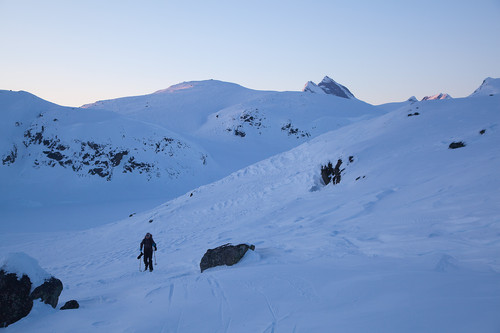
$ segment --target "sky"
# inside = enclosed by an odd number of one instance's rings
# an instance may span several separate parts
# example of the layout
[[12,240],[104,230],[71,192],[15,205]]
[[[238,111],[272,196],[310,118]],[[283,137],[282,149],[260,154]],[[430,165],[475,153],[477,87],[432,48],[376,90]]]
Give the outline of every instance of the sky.
[[371,104],[402,101],[414,95],[418,98],[443,92],[455,97],[465,97],[472,93],[486,77],[500,77],[500,0],[452,1],[445,0],[399,1],[275,0],[236,1],[232,0],[135,1],[126,0],[0,0],[0,89],[27,91],[52,102],[68,106],[78,106],[99,100],[146,94],[186,81],[213,79],[237,83],[253,90],[300,91],[307,81],[319,82],[326,75],[349,88],[356,97]]

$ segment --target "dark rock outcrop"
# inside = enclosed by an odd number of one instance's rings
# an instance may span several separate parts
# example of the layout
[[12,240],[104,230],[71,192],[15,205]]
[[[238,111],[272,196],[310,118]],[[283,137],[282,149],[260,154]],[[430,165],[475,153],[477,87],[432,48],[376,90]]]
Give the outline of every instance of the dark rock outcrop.
[[78,309],[79,307],[79,303],[75,300],[69,300],[71,301],[67,301],[60,309],[60,310],[73,309]]
[[325,185],[330,184],[328,183],[332,182],[332,184],[336,184],[340,183],[341,179],[341,174],[344,169],[339,169],[342,164],[342,160],[338,159],[337,163],[334,168],[331,162],[329,162],[327,166],[322,166],[321,171],[321,173],[322,179]]
[[41,285],[35,288],[32,293],[31,296],[32,300],[40,298],[44,303],[51,305],[54,308],[56,308],[58,301],[59,296],[63,289],[63,285],[61,281],[55,277],[51,277],[51,278],[47,280]]
[[248,250],[249,249],[253,251],[256,247],[253,245],[242,244],[236,245],[226,244],[221,246],[214,249],[209,249],[204,255],[200,263],[201,272],[209,268],[224,265],[231,266],[239,262],[243,257]]
[[449,145],[449,149],[454,149],[461,148],[466,146],[464,142],[460,141],[458,142],[453,142]]
[[49,278],[41,285],[37,287],[30,294],[32,282],[28,276],[24,274],[19,280],[15,273],[10,273],[0,270],[0,327],[5,327],[21,319],[29,314],[33,306],[33,300],[40,299],[45,303],[51,305],[54,309],[57,305],[58,300],[63,288],[62,282],[58,279],[54,277]]
[[24,274],[19,280],[15,273],[7,273],[3,270],[0,270],[0,327],[6,327],[15,322],[28,315],[33,306],[33,301],[30,296],[31,282],[28,276]]

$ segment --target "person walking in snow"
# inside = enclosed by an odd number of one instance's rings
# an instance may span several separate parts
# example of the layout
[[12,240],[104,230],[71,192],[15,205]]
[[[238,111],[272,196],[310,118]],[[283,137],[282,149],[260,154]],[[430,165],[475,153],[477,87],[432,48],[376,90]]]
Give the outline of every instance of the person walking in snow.
[[[147,233],[144,238],[140,244],[140,249],[141,253],[144,253],[144,257],[145,271],[149,268],[149,271],[152,272],[153,270],[152,260],[153,254],[153,247],[155,252],[156,250],[157,252],[157,248],[156,244],[153,239],[152,234],[148,233]],[[144,248],[144,252],[142,252],[143,250]]]

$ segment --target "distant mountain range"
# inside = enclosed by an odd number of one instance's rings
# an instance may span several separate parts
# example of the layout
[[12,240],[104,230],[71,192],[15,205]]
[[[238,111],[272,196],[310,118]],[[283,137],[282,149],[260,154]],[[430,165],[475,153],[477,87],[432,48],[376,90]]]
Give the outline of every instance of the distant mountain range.
[[[151,195],[160,195],[170,198],[223,177],[244,167],[293,148],[317,136],[359,121],[377,117],[407,104],[398,103],[379,106],[370,105],[355,98],[348,88],[326,76],[318,85],[309,81],[301,92],[256,91],[231,83],[214,80],[185,82],[151,94],[100,101],[77,108],[63,107],[43,100],[26,92],[0,91],[0,112],[3,120],[0,125],[0,176],[5,188],[0,199],[10,203],[28,200],[32,206],[51,196],[60,196],[60,201],[81,197],[82,190],[92,194],[93,198],[105,200],[110,194],[134,197],[145,191]],[[488,78],[471,96],[498,94],[499,88],[498,79]],[[426,98],[426,100],[449,98],[445,93]],[[116,187],[127,189],[119,192],[110,189]]]
[[[230,83],[215,81],[186,82],[152,94],[98,102],[81,108],[63,108],[26,93],[0,91],[0,184],[0,275],[41,281],[49,273],[61,280],[64,286],[58,305],[76,299],[81,309],[59,311],[37,301],[28,317],[9,326],[8,332],[358,332],[497,332],[500,325],[500,175],[500,109],[499,80],[488,79],[470,97],[441,100],[412,100],[376,106],[334,94],[349,92],[329,80],[316,85],[317,92],[283,92],[255,91]],[[211,258],[214,264],[230,263],[204,270],[202,258],[228,243],[253,245],[238,264],[225,260],[236,253]],[[156,244],[154,272],[138,272],[145,268],[137,258],[140,242],[146,233],[153,233]],[[30,282],[22,282],[11,289],[30,289]],[[137,206],[144,199],[149,206]]]

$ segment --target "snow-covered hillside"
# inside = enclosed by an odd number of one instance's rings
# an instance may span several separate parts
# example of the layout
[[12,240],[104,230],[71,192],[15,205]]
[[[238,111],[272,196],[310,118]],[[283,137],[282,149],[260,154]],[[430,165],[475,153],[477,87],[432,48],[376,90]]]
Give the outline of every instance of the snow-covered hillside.
[[[0,218],[10,221],[6,230],[15,227],[24,228],[26,219],[43,219],[38,225],[46,229],[77,228],[87,225],[81,218],[80,204],[94,204],[89,213],[97,225],[123,216],[102,215],[110,204],[142,211],[150,198],[157,204],[182,194],[194,188],[221,178],[241,168],[297,146],[318,135],[360,120],[375,117],[385,112],[361,101],[299,92],[275,92],[250,90],[235,84],[213,80],[182,83],[152,94],[98,102],[79,108],[67,108],[55,105],[24,92],[1,91],[0,96],[0,109],[5,120],[0,137],[0,176],[6,189],[0,198]],[[65,223],[51,223],[61,214],[67,215]]]
[[[60,312],[39,303],[28,317],[8,327],[5,332],[107,332],[112,331],[135,332],[367,332],[496,332],[500,327],[500,241],[500,179],[497,174],[500,167],[500,95],[406,103],[384,108],[374,116],[361,113],[325,134],[307,138],[300,146],[244,168],[214,183],[200,187],[153,209],[101,227],[75,232],[16,235],[0,234],[0,252],[22,251],[37,259],[42,267],[66,284],[60,300],[78,299],[81,309]],[[231,267],[218,267],[200,273],[199,263],[206,250],[229,242],[256,244],[255,252],[249,251],[241,263]],[[152,232],[158,245],[155,272],[139,272],[138,245],[146,232]],[[335,183],[325,185],[320,170],[329,163],[338,167],[340,174]],[[235,109],[229,108],[200,128],[200,135],[212,128],[211,121],[228,121]]]
[[[219,167],[225,170],[225,175],[229,173],[273,155],[287,150],[318,135],[356,121],[364,117],[372,117],[382,114],[377,108],[356,100],[348,100],[325,94],[320,95],[298,92],[279,92],[251,90],[238,85],[214,80],[181,83],[152,94],[97,102],[82,107],[89,109],[101,108],[123,114],[131,118],[155,123],[167,129],[181,133],[203,146],[215,160]],[[321,84],[326,85],[336,84],[332,79],[325,77]]]
[[[131,119],[110,111],[60,107],[25,92],[0,91],[0,112],[3,120],[0,126],[0,179],[4,188],[0,195],[1,218],[9,222],[2,224],[1,229],[6,230],[16,226],[24,228],[26,223],[19,220],[35,219],[67,213],[68,220],[64,222],[64,228],[81,227],[72,212],[81,203],[110,203],[125,200],[148,198],[162,192],[178,194],[200,185],[200,179],[196,175],[204,174],[207,182],[218,179],[221,175],[206,150],[181,135],[157,125]],[[45,228],[51,230],[51,221],[44,221]],[[98,217],[95,223],[103,223],[103,217]],[[62,224],[56,224],[54,228],[60,228]]]
[[479,88],[474,91],[470,96],[471,97],[490,96],[500,94],[500,78],[493,78],[489,77],[484,80]]

